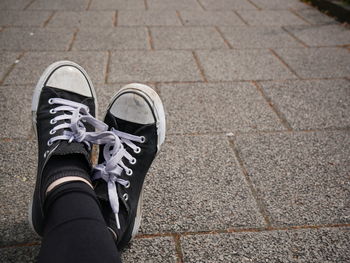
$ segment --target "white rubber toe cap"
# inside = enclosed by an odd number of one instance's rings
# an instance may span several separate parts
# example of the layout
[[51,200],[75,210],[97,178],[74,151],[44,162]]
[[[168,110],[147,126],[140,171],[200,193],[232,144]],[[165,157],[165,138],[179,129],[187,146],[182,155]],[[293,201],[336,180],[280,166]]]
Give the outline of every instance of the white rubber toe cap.
[[114,102],[110,110],[111,113],[116,117],[120,119],[135,123],[142,124],[152,124],[156,122],[149,104],[147,102],[143,97],[136,93],[126,92],[119,96]]
[[58,88],[64,90],[70,91],[87,97],[93,97],[88,81],[80,70],[72,66],[66,65],[58,68],[54,71],[48,79],[46,85],[52,87]]

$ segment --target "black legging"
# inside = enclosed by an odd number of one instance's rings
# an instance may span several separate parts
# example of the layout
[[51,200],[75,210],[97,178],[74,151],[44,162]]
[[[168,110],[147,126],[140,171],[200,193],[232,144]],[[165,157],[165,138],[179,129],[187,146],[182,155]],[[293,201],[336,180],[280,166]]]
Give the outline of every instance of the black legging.
[[56,263],[54,262],[77,263],[83,262],[86,263],[99,262],[108,263],[110,262],[117,263],[121,262],[120,256],[112,237],[107,228],[99,207],[96,196],[92,188],[84,182],[76,181],[72,182],[68,182],[58,186],[51,191],[46,198],[44,210],[47,216],[44,231],[44,235],[41,248],[38,259],[39,263],[45,262]]

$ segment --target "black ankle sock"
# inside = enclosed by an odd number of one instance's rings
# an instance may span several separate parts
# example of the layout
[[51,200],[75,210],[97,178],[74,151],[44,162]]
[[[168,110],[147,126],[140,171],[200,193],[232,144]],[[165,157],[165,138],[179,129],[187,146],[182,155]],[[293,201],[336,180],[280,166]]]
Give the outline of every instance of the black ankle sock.
[[39,262],[48,262],[52,263],[59,262],[83,262],[87,263],[94,262],[108,262],[120,263],[121,261],[118,251],[101,213],[98,201],[93,189],[84,182],[76,181],[72,181],[61,184],[48,193],[45,202],[44,208],[46,216],[46,220],[44,230],[44,236],[41,249],[39,255]]
[[42,191],[43,199],[41,200],[45,200],[45,194],[48,187],[52,183],[58,179],[69,176],[75,176],[83,178],[90,182],[90,176],[89,176],[91,168],[89,164],[86,160],[84,156],[79,154],[70,154],[68,155],[60,155],[52,156],[46,165],[43,172],[43,186],[42,184],[43,193]]

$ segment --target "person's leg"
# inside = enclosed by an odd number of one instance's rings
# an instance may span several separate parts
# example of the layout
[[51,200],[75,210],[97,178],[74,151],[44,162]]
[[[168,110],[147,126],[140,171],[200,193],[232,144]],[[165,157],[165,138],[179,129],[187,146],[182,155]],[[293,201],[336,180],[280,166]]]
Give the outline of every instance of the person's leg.
[[96,111],[96,96],[91,82],[86,72],[77,64],[67,61],[60,61],[49,66],[41,76],[34,92],[32,104],[33,123],[38,143],[38,168],[35,189],[29,212],[29,220],[33,229],[38,235],[43,236],[42,246],[39,256],[39,262],[121,262],[118,253],[100,211],[99,204],[91,185],[90,173],[92,168],[91,163],[91,143],[89,139],[94,133],[95,128],[102,130],[106,129],[106,124],[95,119]]
[[[74,156],[63,157],[51,159],[49,164],[45,168],[44,175],[45,177],[61,175],[67,181],[55,186],[47,192],[44,204],[44,212],[47,216],[46,217],[42,244],[38,259],[39,263],[44,262],[48,262],[52,263],[59,262],[87,262],[112,262],[116,263],[121,262],[118,251],[113,241],[112,235],[107,229],[106,224],[101,214],[99,204],[93,189],[90,185],[83,181],[79,181],[77,175],[88,176],[88,168],[86,164]],[[56,180],[50,185],[55,185]]]

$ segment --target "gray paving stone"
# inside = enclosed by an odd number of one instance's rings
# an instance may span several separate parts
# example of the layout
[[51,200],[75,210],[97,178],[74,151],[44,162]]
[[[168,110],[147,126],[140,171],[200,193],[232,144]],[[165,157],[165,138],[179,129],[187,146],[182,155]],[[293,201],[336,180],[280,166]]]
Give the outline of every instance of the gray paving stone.
[[263,48],[286,47],[302,47],[302,45],[298,42],[280,27],[260,27],[243,26],[239,27],[219,27],[224,36],[228,41],[234,48]]
[[264,26],[276,26],[299,25],[303,25],[307,24],[303,20],[287,10],[278,10],[280,11],[272,10],[258,10],[260,11],[252,10],[241,10],[237,12],[242,16],[242,17],[249,25]]
[[0,253],[2,258],[1,262],[6,263],[33,263],[37,262],[37,256],[39,252],[40,247],[38,246],[30,246],[26,247],[16,247],[6,248],[0,249]]
[[98,83],[94,83],[94,87],[97,95],[98,105],[98,114],[100,119],[103,119],[105,115],[107,107],[108,106],[111,99],[116,92],[122,87],[123,87],[123,84],[110,84]]
[[260,50],[245,50],[213,51],[198,51],[199,60],[203,67],[208,80],[218,81],[227,80],[225,81],[240,80],[261,80],[284,79],[291,79],[296,78],[279,60],[266,50]]
[[67,50],[71,41],[73,37],[73,31],[59,28],[55,29],[33,28],[6,28],[0,35],[1,50],[24,51],[60,51]]
[[146,179],[144,195],[143,212],[143,220],[141,233],[152,233],[194,231],[203,231],[225,229],[232,227],[241,227],[264,226],[263,219],[259,213],[238,164],[235,162],[233,153],[225,136],[211,136],[168,136],[164,147],[159,155]]
[[194,59],[191,52],[187,51],[126,51],[122,52],[112,52],[111,63],[108,81],[111,82],[122,82],[155,81],[200,81],[201,79],[199,70],[198,70]]
[[1,0],[0,3],[0,10],[22,10],[32,1],[30,0],[15,0],[17,1],[9,0]]
[[312,263],[325,262],[329,263],[334,262],[348,262],[350,258],[348,251],[350,234],[349,228],[326,228],[322,229],[312,229],[285,231],[279,231],[235,233],[211,235],[202,235],[186,236],[181,238],[184,257],[184,262],[285,262],[308,262]]
[[0,25],[5,26],[39,26],[43,25],[46,20],[48,19],[51,14],[51,12],[47,11],[21,11],[5,10],[1,10],[0,13]]
[[86,11],[82,12],[68,11],[61,11],[56,13],[50,21],[47,26],[50,27],[62,27],[66,28],[77,27],[112,27],[114,22],[115,12],[113,11]]
[[148,36],[146,28],[142,27],[118,27],[116,28],[105,28],[102,30],[99,28],[87,28],[81,29],[78,33],[72,49],[75,50],[108,50],[149,49]]
[[277,107],[282,112],[293,129],[308,129],[337,127],[341,128],[346,127],[350,127],[350,82],[345,80],[318,80],[316,81],[291,81],[275,83],[269,82],[262,82],[261,84],[267,95]]
[[38,239],[29,227],[28,220],[28,205],[33,191],[36,169],[37,158],[36,145],[34,142],[25,140],[19,140],[3,141],[0,142],[1,157],[0,155],[1,164],[0,169],[1,174],[0,183],[0,193],[1,207],[0,214],[1,222],[0,227],[1,237],[0,246],[31,242]]
[[313,48],[308,49],[302,48],[304,49],[277,49],[276,51],[289,66],[296,71],[298,75],[304,78],[315,78],[338,77],[346,77],[350,75],[350,55],[348,51],[344,49],[340,48]]
[[158,10],[140,11],[131,11],[123,10],[118,13],[118,25],[138,26],[142,25],[147,26],[155,26],[159,25],[166,26],[171,26],[182,25],[175,11]]
[[350,30],[344,26],[340,25],[324,25],[318,26],[311,25],[313,26],[307,25],[309,26],[298,26],[286,27],[286,29],[309,46],[329,46],[346,45],[350,44]]
[[180,13],[185,25],[200,26],[221,25],[225,26],[238,25],[244,25],[244,22],[232,11],[197,11],[188,11],[184,10],[180,12]]
[[218,83],[212,84],[204,83],[200,84],[180,84],[164,85],[159,87],[160,91],[166,110],[168,130],[169,133],[194,133],[217,132],[247,131],[258,130],[282,130],[284,129],[277,117],[258,91],[253,85],[246,83]]
[[158,238],[144,238],[140,239],[138,238],[133,240],[129,248],[125,250],[122,254],[122,259],[124,263],[131,262],[167,262],[171,262],[176,263],[175,245],[174,241],[172,237],[160,237]]
[[289,8],[296,9],[306,9],[310,8],[309,6],[302,2],[298,0],[250,0],[258,6],[263,9],[271,9],[275,10],[282,9],[291,9]]
[[[0,100],[1,104],[0,106],[1,112],[5,113],[7,114],[1,114],[0,119],[0,138],[28,138],[30,134],[31,124],[31,100],[34,87],[28,86],[0,86]],[[20,95],[20,102],[19,99],[19,93]]]
[[199,0],[202,4],[206,10],[239,10],[252,9],[256,10],[257,8],[249,2],[245,0],[241,1],[231,0]]
[[0,51],[0,82],[2,81],[5,76],[5,75],[11,67],[16,61],[17,58],[19,57],[20,53],[14,52],[8,52]]
[[216,49],[228,49],[219,33],[213,28],[209,27],[152,27],[151,30],[152,37],[155,49]]
[[144,0],[92,0],[90,10],[145,10],[145,5]]
[[82,11],[87,9],[89,0],[73,0],[75,1],[69,0],[37,0],[32,4],[30,5],[29,9],[38,10],[64,10],[71,11],[73,10]]
[[199,4],[198,4],[196,0],[175,0],[177,1],[169,0],[147,0],[149,10],[150,9],[170,10],[201,10],[201,8]]
[[5,80],[5,84],[35,84],[47,66],[56,61],[66,59],[71,60],[79,64],[85,68],[94,83],[103,83],[105,78],[105,73],[107,65],[107,52],[30,52],[24,55],[24,56]]
[[318,10],[314,8],[309,8],[307,9],[301,9],[296,11],[297,15],[298,14],[308,21],[313,24],[338,24],[338,22],[333,18],[324,14]]
[[350,131],[329,131],[327,132],[309,132],[293,133],[241,135],[236,138],[235,143],[249,175],[257,190],[258,195],[265,204],[273,226],[345,223],[350,223],[349,181]]

